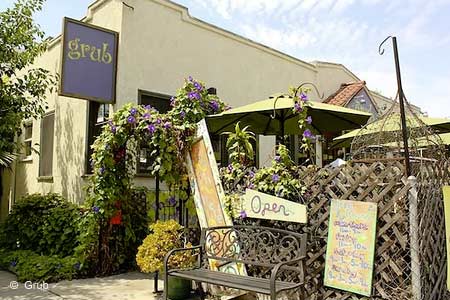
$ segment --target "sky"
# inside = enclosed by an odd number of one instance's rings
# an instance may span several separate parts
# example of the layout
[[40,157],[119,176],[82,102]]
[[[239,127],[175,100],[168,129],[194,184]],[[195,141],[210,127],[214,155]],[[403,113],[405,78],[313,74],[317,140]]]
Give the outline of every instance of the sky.
[[[421,107],[423,111],[434,117],[450,117],[450,0],[175,0],[175,2],[187,7],[191,16],[198,18],[308,62],[316,60],[333,62],[343,64],[361,79],[366,81],[368,87],[389,97],[395,97],[397,89],[392,44],[389,40],[385,45],[385,52],[383,56],[378,55],[378,46],[389,34],[397,37],[401,69],[403,88],[408,101]],[[88,5],[94,0],[47,0],[42,12],[36,14],[36,21],[48,35],[55,36],[61,33],[63,16],[79,19],[86,15]],[[14,0],[0,0],[0,11],[13,4]]]

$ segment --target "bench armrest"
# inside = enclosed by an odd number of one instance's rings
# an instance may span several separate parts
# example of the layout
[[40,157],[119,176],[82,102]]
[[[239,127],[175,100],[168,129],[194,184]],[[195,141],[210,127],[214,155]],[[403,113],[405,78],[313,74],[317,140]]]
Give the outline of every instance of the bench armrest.
[[[203,248],[202,247],[202,245],[197,245],[199,246],[195,246],[186,248],[178,248],[170,250],[166,255],[164,259],[164,272],[167,274],[168,269],[168,265],[169,259],[174,253],[178,252],[189,251],[199,249]],[[202,252],[203,251],[200,251],[198,261],[199,267],[201,266]]]
[[[307,256],[302,256],[292,260],[278,263],[272,270],[270,279],[270,283],[271,293],[277,294],[276,293],[276,279],[281,268],[285,266],[303,261],[306,257]],[[301,270],[301,275],[304,282],[304,268],[302,263]],[[299,284],[299,287],[302,283],[303,285],[303,282]]]

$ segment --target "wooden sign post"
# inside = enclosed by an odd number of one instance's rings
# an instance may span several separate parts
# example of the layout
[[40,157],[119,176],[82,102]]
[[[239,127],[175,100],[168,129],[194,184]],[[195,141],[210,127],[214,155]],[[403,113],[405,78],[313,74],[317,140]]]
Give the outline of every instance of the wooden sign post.
[[270,195],[253,190],[247,189],[243,198],[244,202],[244,209],[248,217],[273,220],[285,221],[303,223],[307,222],[306,206],[290,201]]
[[341,200],[331,200],[325,268],[325,273],[324,284],[327,286],[367,296],[371,296],[376,231],[377,213],[377,204],[368,202]]

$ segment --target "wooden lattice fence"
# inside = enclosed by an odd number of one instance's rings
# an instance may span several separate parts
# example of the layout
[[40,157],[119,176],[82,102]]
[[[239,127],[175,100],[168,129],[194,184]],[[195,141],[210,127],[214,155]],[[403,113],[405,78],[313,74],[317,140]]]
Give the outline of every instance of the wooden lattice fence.
[[420,241],[419,248],[421,268],[422,299],[439,300],[450,299],[450,295],[447,291],[446,283],[447,277],[445,226],[443,202],[442,189],[442,185],[448,185],[449,181],[449,167],[447,162],[440,164],[430,164],[421,166],[420,171],[417,177],[418,181],[418,195],[419,201],[418,206],[419,216],[418,214],[419,223]]
[[[414,214],[411,220],[410,210],[411,188],[414,184],[405,177],[405,169],[401,161],[380,162],[350,164],[337,168],[324,168],[320,169],[302,168],[301,179],[308,188],[308,193],[305,197],[308,207],[308,224],[300,229],[309,235],[307,266],[308,270],[307,299],[368,299],[364,297],[330,288],[324,287],[323,283],[330,200],[335,199],[374,202],[378,204],[378,213],[376,247],[372,299],[427,299],[433,300],[450,299],[446,292],[446,267],[445,230],[442,194],[442,185],[448,182],[448,166],[440,164],[429,164],[421,167],[421,171],[417,176],[417,186],[418,197],[416,200],[417,222],[410,221],[416,219]],[[412,268],[411,229],[416,234],[420,264]],[[413,296],[413,272],[419,274],[415,281],[416,287],[419,286],[419,293]]]
[[373,299],[411,299],[409,291],[411,276],[409,260],[409,233],[407,196],[409,188],[404,179],[404,166],[399,162],[394,162],[387,164],[378,162],[370,164],[360,164],[348,165],[335,169],[323,169],[317,170],[304,168],[302,178],[308,189],[309,193],[306,197],[308,208],[308,225],[302,228],[309,236],[308,258],[307,262],[308,272],[308,283],[307,287],[308,299],[363,299],[364,297],[334,289],[324,287],[323,282],[330,201],[330,199],[336,199],[374,202],[378,204],[378,217],[374,275],[373,286]]

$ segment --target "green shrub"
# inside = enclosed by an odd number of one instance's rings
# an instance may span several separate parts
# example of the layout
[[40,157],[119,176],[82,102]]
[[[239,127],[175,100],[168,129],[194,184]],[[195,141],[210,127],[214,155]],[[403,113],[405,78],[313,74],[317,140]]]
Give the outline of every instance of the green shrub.
[[16,274],[18,281],[22,282],[27,281],[31,281],[36,282],[40,281],[47,282],[54,282],[62,280],[71,280],[76,276],[81,266],[75,257],[67,257],[61,258],[55,255],[53,256],[49,256],[39,255],[30,250],[20,250],[12,251],[0,250],[0,268],[8,270]]
[[38,254],[47,255],[56,255],[63,257],[73,254],[74,249],[77,245],[78,226],[78,222],[80,215],[78,207],[56,194],[49,194],[45,195],[37,194],[28,195],[16,202],[11,213],[2,225],[0,237],[0,248],[4,248],[10,250],[31,250]]

